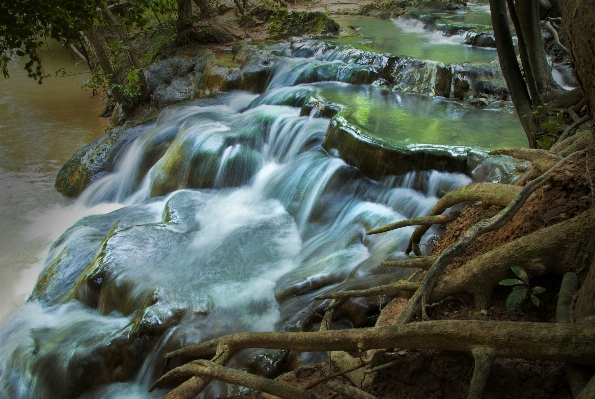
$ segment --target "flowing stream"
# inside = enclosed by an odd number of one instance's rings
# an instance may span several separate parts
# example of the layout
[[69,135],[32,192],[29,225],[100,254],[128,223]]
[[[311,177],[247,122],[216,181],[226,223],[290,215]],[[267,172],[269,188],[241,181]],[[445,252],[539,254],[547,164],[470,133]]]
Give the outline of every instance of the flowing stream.
[[[442,194],[483,176],[418,169],[374,181],[322,146],[332,121],[314,110],[303,116],[302,105],[312,96],[341,105],[345,117],[383,139],[394,143],[473,147],[484,150],[500,146],[523,145],[523,135],[515,116],[509,110],[489,111],[447,101],[389,92],[377,86],[299,82],[296,62],[290,61],[275,70],[263,95],[237,91],[171,106],[162,111],[158,119],[135,128],[137,138],[118,151],[115,169],[91,184],[74,204],[64,204],[52,190],[52,180],[59,167],[75,149],[96,136],[97,129],[81,122],[95,119],[76,111],[77,118],[64,117],[86,135],[55,133],[62,128],[37,122],[27,145],[22,166],[14,159],[10,170],[6,164],[8,155],[2,154],[2,185],[15,184],[13,206],[3,211],[6,223],[30,226],[11,235],[11,224],[3,225],[2,245],[16,247],[12,253],[28,253],[28,231],[38,229],[40,219],[63,234],[48,249],[45,265],[29,301],[13,312],[0,329],[0,396],[10,398],[160,398],[166,390],[146,391],[163,369],[163,352],[235,331],[292,331],[316,329],[320,320],[304,315],[308,307],[319,308],[323,303],[312,298],[321,293],[391,282],[408,276],[410,272],[378,266],[382,260],[401,259],[413,227],[367,237],[365,232],[381,225],[427,213]],[[20,277],[4,278],[38,263],[39,253],[48,246],[48,238],[43,238],[19,265],[2,260],[2,302],[18,296],[27,289],[13,289]],[[234,364],[263,369],[280,363],[284,353],[267,351],[239,355]],[[356,303],[354,312],[337,320],[337,326],[367,325],[367,312],[374,312],[373,305]],[[224,384],[211,384],[202,396],[211,398],[234,391]],[[81,211],[88,216],[59,227],[56,210],[62,219]],[[2,151],[17,141],[2,135]],[[2,107],[12,107],[16,101],[3,94]],[[432,228],[421,244],[428,245],[437,232]],[[51,132],[59,137],[36,143]],[[50,220],[42,218],[48,209],[54,211]],[[50,115],[37,115],[34,120],[50,120]],[[17,131],[26,137],[32,127]],[[44,235],[43,229],[31,233],[37,237]],[[25,116],[14,123],[27,125]],[[299,361],[315,361],[305,355]],[[315,59],[299,60],[314,65]]]

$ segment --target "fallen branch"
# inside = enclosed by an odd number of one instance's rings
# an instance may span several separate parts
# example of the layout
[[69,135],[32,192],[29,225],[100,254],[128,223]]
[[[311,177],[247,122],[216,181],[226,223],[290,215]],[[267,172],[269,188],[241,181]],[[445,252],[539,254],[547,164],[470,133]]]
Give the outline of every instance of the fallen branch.
[[[467,185],[450,192],[440,199],[428,215],[431,216],[442,214],[446,209],[463,202],[474,201],[481,201],[486,205],[494,205],[505,206],[509,204],[520,191],[519,187],[512,185],[493,183],[476,183]],[[408,254],[412,251],[418,256],[422,255],[418,244],[430,226],[421,225],[415,230],[410,239],[410,241],[405,253]]]
[[411,282],[400,280],[391,284],[374,287],[362,290],[358,290],[342,291],[319,295],[315,297],[316,300],[333,299],[340,299],[356,297],[368,297],[384,295],[389,296],[396,296],[402,291],[414,291],[418,289],[421,283],[416,282]]
[[430,226],[436,224],[445,224],[451,222],[455,220],[460,216],[461,212],[452,212],[452,213],[441,215],[426,216],[417,218],[413,218],[404,220],[387,225],[373,230],[366,233],[366,235],[372,235],[386,232],[404,227],[418,225]]

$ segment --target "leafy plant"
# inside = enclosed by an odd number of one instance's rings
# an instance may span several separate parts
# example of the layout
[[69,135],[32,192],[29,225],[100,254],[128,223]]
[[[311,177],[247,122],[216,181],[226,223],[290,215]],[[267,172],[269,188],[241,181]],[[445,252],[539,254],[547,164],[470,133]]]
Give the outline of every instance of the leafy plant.
[[506,305],[509,310],[513,310],[524,300],[529,296],[532,303],[536,306],[540,306],[540,301],[537,295],[546,291],[544,287],[537,286],[530,288],[528,276],[524,269],[518,266],[512,266],[511,269],[519,279],[505,279],[499,282],[500,285],[507,286],[514,286],[506,301]]

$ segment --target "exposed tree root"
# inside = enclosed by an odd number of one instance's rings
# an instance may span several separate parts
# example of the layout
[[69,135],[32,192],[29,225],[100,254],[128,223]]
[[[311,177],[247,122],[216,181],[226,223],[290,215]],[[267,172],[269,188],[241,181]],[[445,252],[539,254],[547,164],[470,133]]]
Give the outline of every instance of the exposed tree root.
[[[434,349],[469,352],[476,348],[493,348],[495,357],[557,360],[589,365],[595,365],[595,326],[586,324],[566,324],[496,321],[460,320],[446,320],[392,325],[383,327],[313,332],[247,332],[228,335],[180,349],[165,355],[167,359],[175,358],[185,361],[215,356],[218,346],[223,345],[233,348],[233,352],[248,348],[278,349],[302,351],[336,351],[341,350],[356,351],[371,349],[397,348],[410,349]],[[163,376],[158,382],[161,383],[172,378]]]
[[595,397],[595,376],[593,376],[589,382],[585,387],[580,393],[576,399],[591,399]]
[[420,225],[429,226],[436,224],[445,224],[451,222],[455,220],[460,216],[461,212],[453,212],[448,214],[442,215],[437,215],[414,218],[404,220],[387,225],[373,230],[366,233],[366,235],[372,235],[386,232],[404,227],[416,225]]
[[587,115],[578,121],[577,121],[568,127],[562,134],[559,138],[558,141],[560,142],[564,140],[568,137],[573,134],[575,130],[583,124],[593,119],[591,115]]
[[[530,277],[547,273],[563,274],[570,271],[576,271],[587,265],[595,252],[592,238],[595,234],[595,210],[589,210],[573,218],[539,230],[505,244],[495,249],[475,258],[458,268],[445,275],[439,277],[431,297],[432,302],[442,298],[464,292],[470,293],[475,299],[478,309],[485,309],[493,288],[500,281],[506,278],[513,277],[509,267],[521,264]],[[577,254],[583,254],[583,263],[576,261]]]
[[472,349],[472,353],[475,362],[473,374],[467,399],[482,399],[484,390],[494,361],[495,360],[494,351],[490,348],[483,348],[480,347]]
[[494,150],[489,153],[491,155],[507,155],[519,159],[530,161],[533,167],[514,185],[521,186],[525,186],[526,182],[537,177],[545,172],[555,165],[562,158],[560,155],[552,153],[551,152],[539,149],[517,148],[508,148],[504,149],[500,149]]
[[[442,214],[446,209],[463,202],[472,201],[480,201],[487,205],[494,205],[505,206],[509,204],[521,190],[518,186],[493,183],[476,183],[461,187],[447,194],[440,199],[428,215],[433,216]],[[430,226],[428,225],[421,225],[415,230],[410,239],[410,241],[405,253],[408,254],[412,251],[420,257],[421,253],[419,243],[421,239]]]
[[[478,237],[487,232],[497,230],[508,222],[518,211],[534,191],[543,185],[549,175],[549,171],[530,182],[518,192],[503,210],[493,217],[479,222],[468,230],[452,245],[441,254],[435,263],[428,271],[419,288],[409,301],[399,316],[397,322],[402,323],[406,323],[412,320],[416,313],[421,309],[423,317],[427,319],[424,308],[427,303],[438,280],[452,259],[462,254],[473,242]],[[508,194],[514,193],[519,188],[515,186],[503,185],[508,188],[502,192]],[[445,204],[438,207],[438,203],[434,208],[438,210]],[[566,160],[562,159],[554,168]],[[483,186],[481,192],[488,186]],[[492,199],[493,191],[489,197]],[[474,284],[479,285],[479,281]]]
[[360,290],[341,291],[337,292],[319,295],[315,297],[316,300],[333,299],[340,299],[356,297],[368,297],[384,295],[389,296],[395,296],[404,291],[414,291],[418,289],[421,283],[416,282],[411,282],[403,280],[400,280],[391,284],[374,287],[368,289]]
[[397,261],[387,261],[381,262],[381,266],[393,266],[407,268],[414,268],[418,269],[427,270],[434,264],[438,257],[436,256],[419,256]]
[[177,370],[176,376],[202,376],[233,384],[240,385],[273,395],[283,399],[322,399],[320,396],[295,387],[289,384],[261,377],[231,368],[224,367],[212,362],[205,360],[196,360],[172,370]]
[[349,385],[342,384],[337,381],[329,381],[326,385],[334,391],[348,398],[355,399],[376,399],[376,397],[361,390],[355,387],[347,386]]
[[579,279],[576,273],[572,272],[568,272],[564,274],[558,296],[556,311],[556,322],[561,323],[572,323],[571,312],[571,307],[573,299],[579,285]]

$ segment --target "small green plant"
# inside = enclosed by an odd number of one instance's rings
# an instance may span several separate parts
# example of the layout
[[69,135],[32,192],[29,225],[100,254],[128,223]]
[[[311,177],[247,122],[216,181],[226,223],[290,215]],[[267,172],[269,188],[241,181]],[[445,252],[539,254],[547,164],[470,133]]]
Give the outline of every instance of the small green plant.
[[518,266],[513,266],[511,269],[519,279],[505,279],[499,282],[500,285],[507,286],[514,286],[506,301],[506,305],[509,310],[512,310],[526,298],[529,296],[532,303],[536,306],[540,306],[540,301],[537,295],[546,291],[545,288],[538,286],[531,288],[529,286],[529,279],[527,274],[524,269]]

